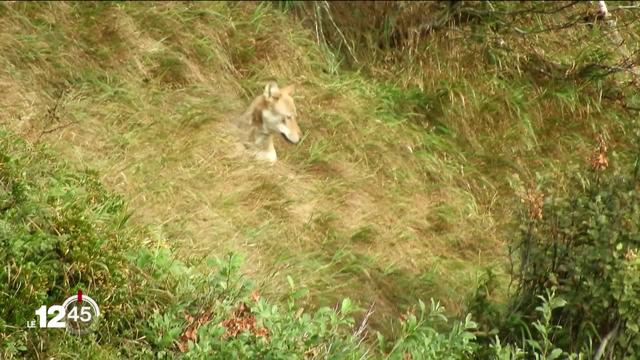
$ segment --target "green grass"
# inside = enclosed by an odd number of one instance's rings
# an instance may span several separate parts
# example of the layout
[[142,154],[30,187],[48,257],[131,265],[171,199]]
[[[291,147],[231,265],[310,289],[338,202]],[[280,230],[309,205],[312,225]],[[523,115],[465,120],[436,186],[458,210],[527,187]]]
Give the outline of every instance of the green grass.
[[[623,162],[632,146],[630,116],[598,95],[606,83],[536,79],[526,43],[515,36],[505,38],[514,52],[490,49],[492,56],[481,56],[489,45],[481,42],[449,41],[445,32],[409,63],[403,59],[383,68],[376,52],[364,69],[346,69],[338,52],[316,44],[314,31],[303,28],[291,13],[282,12],[266,3],[42,4],[0,4],[0,24],[5,31],[0,37],[0,82],[9,89],[0,104],[6,110],[0,121],[30,142],[45,142],[78,167],[96,169],[107,187],[129,199],[133,222],[168,242],[185,259],[235,251],[246,255],[245,271],[260,285],[261,294],[282,301],[288,292],[287,275],[309,287],[308,306],[330,305],[347,295],[363,305],[376,300],[375,328],[393,333],[389,320],[397,317],[418,299],[438,298],[450,313],[462,314],[466,300],[477,284],[476,274],[491,266],[505,274],[507,232],[510,228],[516,193],[508,182],[516,175],[529,185],[538,173],[559,174],[571,163],[584,162],[598,133],[608,133]],[[271,78],[300,86],[296,98],[304,140],[295,147],[276,142],[280,162],[269,168],[237,153],[238,140],[228,125]],[[544,41],[574,43],[585,34],[573,29],[563,34],[541,34],[535,46],[554,60],[585,62],[601,57],[596,50],[575,47],[556,49]],[[59,124],[51,121],[46,112],[58,101]]]

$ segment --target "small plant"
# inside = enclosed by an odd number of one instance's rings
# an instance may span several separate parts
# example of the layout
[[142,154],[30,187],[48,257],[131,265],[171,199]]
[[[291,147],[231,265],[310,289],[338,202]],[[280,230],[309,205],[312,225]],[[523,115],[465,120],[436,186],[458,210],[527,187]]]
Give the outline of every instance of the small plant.
[[562,327],[557,325],[552,325],[552,312],[567,305],[567,302],[555,296],[555,290],[547,290],[546,296],[537,296],[541,301],[541,305],[535,308],[541,318],[537,319],[531,324],[535,331],[523,339],[522,348],[515,344],[502,345],[500,338],[497,335],[490,347],[496,360],[511,360],[529,358],[540,360],[571,359],[584,359],[583,355],[574,353],[570,354],[557,347],[554,343],[554,337],[562,331]]
[[[407,313],[401,323],[401,332],[386,358],[391,359],[404,359],[408,358],[417,359],[468,359],[477,349],[476,338],[472,331],[477,328],[477,324],[471,320],[471,315],[467,316],[462,322],[455,322],[449,332],[440,332],[435,329],[448,321],[444,313],[444,308],[438,303],[432,300],[428,313],[423,301],[419,301],[419,311],[417,315],[411,311]],[[378,346],[384,349],[387,344],[383,336],[378,333]]]
[[[566,301],[555,297],[555,290],[547,290],[547,297],[539,296],[537,297],[542,300],[542,304],[536,308],[542,317],[542,321],[539,319],[532,324],[538,335],[539,339],[527,339],[525,349],[528,347],[534,355],[534,359],[541,359],[552,360],[560,358],[560,356],[569,356],[562,349],[555,347],[552,340],[555,334],[561,330],[561,326],[551,324],[553,310],[566,306]],[[571,356],[570,359],[575,357]]]

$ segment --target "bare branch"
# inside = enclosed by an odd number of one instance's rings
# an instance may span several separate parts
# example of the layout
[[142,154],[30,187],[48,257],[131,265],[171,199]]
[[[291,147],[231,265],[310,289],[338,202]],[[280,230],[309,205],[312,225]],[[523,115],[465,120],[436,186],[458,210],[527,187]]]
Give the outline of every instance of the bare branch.
[[518,10],[507,12],[502,12],[502,15],[513,16],[513,15],[530,14],[555,14],[563,10],[573,6],[581,2],[579,1],[572,1],[567,4],[560,6],[554,8],[549,10],[542,10],[535,7],[530,7],[526,9]]
[[368,323],[368,321],[370,317],[374,312],[375,301],[373,302],[372,302],[369,308],[365,314],[358,328],[356,329],[354,333],[353,332],[354,337],[359,338],[361,342],[364,338],[366,334],[366,330]]
[[70,121],[70,122],[42,131],[39,136],[38,139],[40,139],[43,135],[51,133],[65,128],[71,125],[78,123],[78,121]]

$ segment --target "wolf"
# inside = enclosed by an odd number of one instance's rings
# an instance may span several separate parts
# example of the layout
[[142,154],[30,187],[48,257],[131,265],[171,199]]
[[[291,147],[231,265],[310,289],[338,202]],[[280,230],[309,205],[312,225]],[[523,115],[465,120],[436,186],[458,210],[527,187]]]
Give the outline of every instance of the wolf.
[[292,144],[299,144],[302,134],[296,119],[297,114],[295,104],[292,96],[295,91],[295,85],[290,85],[280,89],[275,81],[266,84],[263,94],[256,97],[245,112],[241,117],[241,121],[249,128],[247,141],[244,143],[245,147],[255,151],[255,157],[260,160],[265,160],[273,164],[277,161],[277,155],[274,147],[273,136],[279,134],[288,142]]

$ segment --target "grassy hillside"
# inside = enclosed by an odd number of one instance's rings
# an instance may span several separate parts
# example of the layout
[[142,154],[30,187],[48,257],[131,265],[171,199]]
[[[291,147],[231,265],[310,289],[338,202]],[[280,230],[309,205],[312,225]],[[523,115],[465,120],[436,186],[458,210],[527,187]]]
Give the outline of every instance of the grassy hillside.
[[[629,71],[609,75],[593,63],[617,66],[637,47],[640,30],[631,10],[616,11],[625,46],[612,46],[609,31],[585,25],[562,27],[566,21],[588,14],[591,4],[578,4],[568,10],[519,17],[510,14],[515,4],[492,4],[504,18],[483,17],[479,20],[457,20],[402,44],[379,46],[376,39],[392,39],[393,31],[376,33],[382,26],[379,6],[359,7],[360,15],[346,4],[332,6],[332,19],[312,17],[314,6],[261,3],[6,3],[0,4],[0,85],[5,91],[0,100],[0,124],[32,144],[46,144],[77,168],[95,169],[106,187],[127,199],[133,224],[145,228],[143,244],[163,244],[175,248],[181,259],[221,256],[232,250],[247,258],[242,268],[265,298],[286,300],[289,289],[287,275],[310,292],[301,300],[307,307],[333,306],[347,296],[364,308],[375,302],[371,325],[390,336],[398,332],[390,323],[420,299],[439,298],[449,314],[462,315],[486,268],[498,275],[498,290],[490,296],[500,299],[507,295],[508,249],[521,199],[527,200],[527,190],[543,191],[547,185],[562,187],[566,173],[585,165],[601,137],[608,144],[610,164],[628,164],[636,158],[639,98],[637,80]],[[254,161],[241,152],[231,123],[270,80],[299,85],[296,99],[304,140],[295,147],[278,140],[276,145],[280,161],[272,167]],[[419,3],[414,10],[437,17],[442,6]],[[320,39],[314,25],[323,25],[328,39]],[[408,24],[425,19],[411,19],[400,12],[397,17]]]
[[[475,282],[475,270],[491,263],[502,253],[495,216],[472,189],[489,184],[444,129],[427,132],[408,118],[414,107],[423,109],[431,100],[416,90],[405,93],[396,84],[375,82],[353,72],[342,73],[331,54],[318,48],[308,32],[296,25],[294,19],[266,5],[246,4],[173,4],[154,5],[64,4],[35,6],[24,4],[3,5],[3,24],[8,30],[2,40],[3,81],[10,90],[2,102],[9,110],[4,122],[33,141],[46,141],[78,164],[99,170],[105,183],[129,199],[134,218],[168,239],[186,255],[221,254],[231,249],[247,254],[247,270],[273,294],[280,294],[288,274],[310,288],[314,299],[328,305],[344,295],[375,301],[381,314],[398,311],[412,299],[434,297],[444,299],[454,311]],[[239,114],[270,78],[299,84],[300,123],[306,137],[299,147],[277,143],[282,159],[273,169],[237,155],[237,138],[229,135],[229,120]]]

